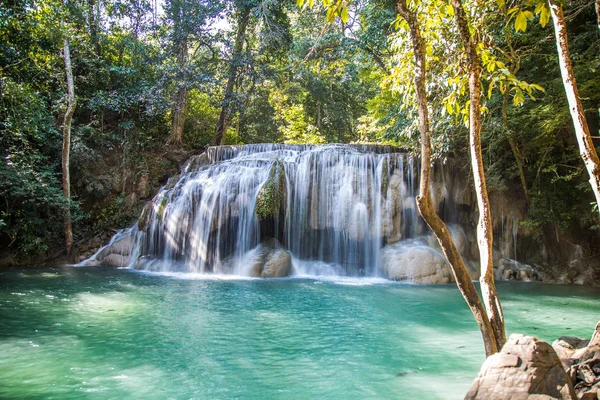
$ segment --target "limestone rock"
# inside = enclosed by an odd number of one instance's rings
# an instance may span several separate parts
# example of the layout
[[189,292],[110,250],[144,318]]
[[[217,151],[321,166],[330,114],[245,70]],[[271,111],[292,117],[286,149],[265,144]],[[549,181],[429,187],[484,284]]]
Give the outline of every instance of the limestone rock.
[[250,275],[256,277],[270,278],[277,277],[284,277],[290,275],[292,271],[292,263],[291,254],[281,246],[281,244],[275,239],[271,239],[264,241],[256,248],[252,252]]
[[525,281],[540,280],[536,269],[530,265],[520,263],[511,259],[505,258],[496,263],[494,272],[496,280],[510,280]]
[[118,233],[116,238],[108,245],[103,248],[95,255],[94,259],[87,262],[86,265],[96,265],[114,267],[123,267],[129,264],[130,255],[132,254],[135,243],[134,242],[134,236],[129,231],[125,231],[129,233]]
[[575,360],[581,357],[582,350],[584,350],[590,341],[585,339],[574,337],[569,337],[563,336],[553,342],[552,346],[561,360],[565,369],[566,370],[572,366]]
[[120,255],[120,254],[113,253],[104,258],[100,263],[101,266],[114,267],[126,267],[129,263],[129,256]]
[[517,334],[512,334],[500,352],[487,358],[465,398],[469,399],[502,400],[509,399],[513,400],[554,399],[576,399],[574,390],[569,378],[553,348],[547,343],[533,337]]
[[416,240],[407,240],[384,247],[382,251],[382,258],[384,273],[388,279],[413,282],[427,284],[441,284],[453,282],[454,279],[450,269],[447,265],[443,256],[435,250],[427,246],[423,242]]
[[151,189],[148,175],[142,175],[138,178],[137,187],[137,193],[141,199],[145,199],[149,197],[151,194]]

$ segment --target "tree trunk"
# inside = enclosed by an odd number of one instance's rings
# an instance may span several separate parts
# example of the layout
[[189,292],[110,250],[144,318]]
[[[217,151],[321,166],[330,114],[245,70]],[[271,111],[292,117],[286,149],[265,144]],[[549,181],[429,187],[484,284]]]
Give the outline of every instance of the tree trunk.
[[[566,23],[562,8],[555,0],[550,0],[549,3],[552,17],[554,24],[559,62],[563,83],[567,98],[578,144],[581,155],[590,177],[589,181],[592,187],[596,201],[600,213],[600,161],[594,145],[592,139],[585,115],[583,106],[579,97],[578,90],[571,62],[568,46],[568,40]],[[596,5],[598,8],[598,1]]]
[[70,192],[70,173],[69,169],[70,147],[71,125],[72,119],[76,106],[76,100],[74,92],[74,83],[71,63],[69,42],[67,38],[63,39],[65,67],[67,86],[67,109],[64,116],[63,127],[62,165],[62,176],[63,190],[67,205],[64,212],[64,226],[66,250],[68,262],[74,262],[75,255],[73,249],[73,239],[70,208],[71,199]]
[[597,17],[597,24],[600,31],[600,0],[596,0],[595,2],[595,6]]
[[494,334],[497,349],[501,349],[506,340],[505,333],[503,312],[495,286],[493,264],[493,235],[491,215],[484,170],[480,135],[481,131],[481,109],[480,105],[481,91],[481,85],[480,80],[482,68],[481,60],[477,51],[478,41],[476,37],[470,33],[466,14],[460,0],[452,0],[457,27],[467,55],[470,102],[469,111],[470,151],[474,182],[479,212],[479,219],[477,227],[477,238],[480,256],[481,274],[480,282],[484,302]]
[[416,14],[409,10],[404,0],[396,0],[395,5],[398,14],[408,22],[415,61],[415,74],[414,81],[418,106],[420,139],[421,139],[421,165],[420,192],[417,198],[418,209],[425,221],[434,233],[453,272],[458,287],[469,307],[482,333],[486,356],[496,353],[498,349],[494,333],[487,315],[465,265],[444,222],[440,218],[433,207],[430,192],[431,147],[430,138],[430,130],[426,90],[426,58],[425,45],[421,35]]
[[179,146],[183,141],[184,129],[188,105],[188,90],[186,84],[187,75],[186,71],[189,57],[188,52],[188,46],[187,39],[182,39],[177,45],[177,57],[180,70],[179,79],[180,77],[180,82],[176,82],[179,86],[176,93],[172,110],[172,121],[170,142]]
[[225,90],[222,107],[213,141],[213,145],[222,145],[223,143],[229,120],[229,108],[234,92],[235,83],[237,76],[247,28],[250,18],[251,7],[245,7],[242,11],[238,19],[238,28],[236,34],[232,56],[230,63],[228,78]]
[[100,6],[99,1],[95,0],[89,0],[88,4],[89,8],[88,13],[90,39],[94,47],[95,52],[98,57],[102,56],[101,55],[101,47],[99,39],[100,21]]

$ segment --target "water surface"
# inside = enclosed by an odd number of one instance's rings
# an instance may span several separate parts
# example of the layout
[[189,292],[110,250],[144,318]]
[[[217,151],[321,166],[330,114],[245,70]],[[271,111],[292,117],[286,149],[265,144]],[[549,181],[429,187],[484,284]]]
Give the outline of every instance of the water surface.
[[[175,275],[167,276],[123,270],[66,267],[50,269],[12,269],[0,271],[0,398],[109,399],[137,398],[152,399],[260,398],[265,399],[322,398],[397,398],[462,399],[484,358],[479,331],[455,286],[417,286],[367,278],[295,279],[264,280]],[[600,316],[600,290],[579,287],[516,283],[498,285],[507,320],[507,331],[531,334],[550,341],[564,334],[589,337]]]

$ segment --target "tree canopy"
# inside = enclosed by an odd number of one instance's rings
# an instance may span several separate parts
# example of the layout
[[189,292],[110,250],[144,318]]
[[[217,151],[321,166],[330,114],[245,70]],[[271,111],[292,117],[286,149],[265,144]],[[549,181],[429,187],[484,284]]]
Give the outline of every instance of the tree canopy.
[[[291,143],[382,143],[398,145],[418,153],[418,122],[412,71],[415,67],[405,21],[397,17],[392,0],[346,1],[203,0],[185,1],[113,0],[43,1],[17,0],[0,4],[0,204],[0,244],[31,253],[54,249],[62,240],[62,214],[70,204],[76,241],[95,232],[127,225],[132,216],[124,212],[127,184],[156,170],[149,154],[163,154],[173,147],[194,151],[213,143],[220,125],[224,144],[272,142]],[[482,151],[489,190],[509,190],[517,182],[529,205],[526,225],[541,234],[550,224],[558,229],[590,230],[598,228],[596,205],[579,152],[562,83],[549,12],[545,2],[495,0],[464,4],[477,34],[481,59]],[[454,11],[449,2],[420,0],[411,3],[421,21],[426,46],[432,151],[433,158],[453,157],[467,166],[469,98],[467,66],[454,20]],[[591,134],[598,137],[600,101],[600,37],[594,3],[574,0],[564,4],[572,63]],[[63,122],[68,96],[62,54],[64,36],[69,38],[77,104],[72,123],[71,190],[74,202],[66,202],[62,194],[60,161]],[[121,177],[115,182],[115,167]]]

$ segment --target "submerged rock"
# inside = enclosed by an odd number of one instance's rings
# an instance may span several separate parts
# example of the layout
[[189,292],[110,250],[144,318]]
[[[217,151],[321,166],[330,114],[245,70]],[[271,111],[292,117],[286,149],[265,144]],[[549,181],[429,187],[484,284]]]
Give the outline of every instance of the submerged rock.
[[514,400],[539,399],[576,399],[574,390],[568,375],[565,371],[557,354],[549,344],[534,337],[517,334],[512,334],[500,352],[488,357],[482,366],[478,375],[464,399],[499,400],[510,399]]
[[264,241],[256,248],[252,250],[250,262],[251,264],[250,275],[254,277],[259,277],[268,278],[289,276],[292,271],[292,261],[291,254],[275,239],[269,239]]
[[413,282],[427,284],[439,284],[450,283],[454,281],[452,273],[445,261],[444,256],[432,248],[417,240],[408,240],[383,247],[382,253],[382,262],[385,275],[388,279]]

